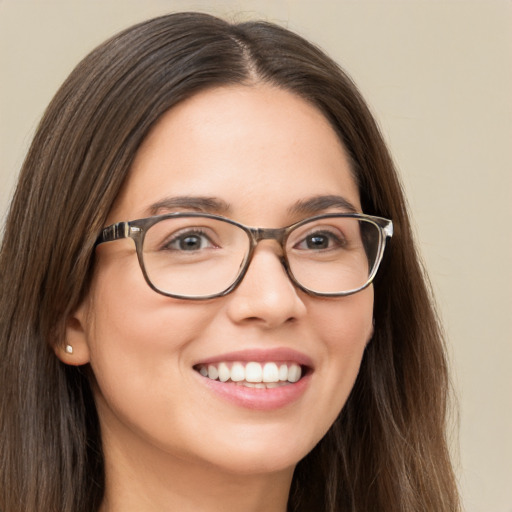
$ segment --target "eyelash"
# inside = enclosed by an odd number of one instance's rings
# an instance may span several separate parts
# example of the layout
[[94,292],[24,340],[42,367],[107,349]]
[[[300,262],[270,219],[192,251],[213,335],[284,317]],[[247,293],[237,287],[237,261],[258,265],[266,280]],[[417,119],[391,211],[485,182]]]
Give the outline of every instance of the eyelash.
[[161,246],[160,250],[178,250],[183,251],[183,249],[178,249],[169,247],[174,243],[178,242],[182,239],[195,236],[206,239],[211,246],[215,246],[211,238],[207,235],[205,231],[197,228],[193,228],[191,229],[184,229],[181,233],[173,234],[171,239],[164,242]]
[[[319,236],[328,238],[329,241],[334,241],[336,247],[342,247],[346,244],[346,240],[342,237],[338,236],[331,231],[323,230],[319,231],[313,231],[305,235],[301,239],[298,243],[293,246],[296,248],[300,245],[307,242],[308,238]],[[332,247],[329,247],[323,250],[329,250]]]

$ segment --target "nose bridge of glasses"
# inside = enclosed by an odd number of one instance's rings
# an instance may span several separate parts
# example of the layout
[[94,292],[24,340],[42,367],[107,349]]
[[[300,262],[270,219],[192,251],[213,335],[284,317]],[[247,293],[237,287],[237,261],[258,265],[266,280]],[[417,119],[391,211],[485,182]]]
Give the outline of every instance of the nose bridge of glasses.
[[282,247],[286,232],[286,228],[256,228],[251,230],[251,234],[255,244],[261,241],[266,240],[276,240]]

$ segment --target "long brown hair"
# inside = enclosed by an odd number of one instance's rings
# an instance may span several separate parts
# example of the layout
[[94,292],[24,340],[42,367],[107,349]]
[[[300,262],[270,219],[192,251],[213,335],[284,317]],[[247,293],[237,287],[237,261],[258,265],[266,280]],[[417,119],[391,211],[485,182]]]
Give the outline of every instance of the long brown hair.
[[362,97],[346,74],[317,48],[284,28],[262,22],[231,24],[206,14],[182,13],[157,18],[132,27],[101,45],[77,66],[48,107],[24,163],[5,229],[0,257],[0,504],[1,512],[90,512],[98,509],[104,492],[104,467],[98,422],[86,368],[69,367],[59,362],[51,347],[63,342],[63,323],[86,294],[93,263],[94,243],[144,137],[165,111],[201,90],[227,84],[269,83],[296,93],[320,109],[331,122],[349,154],[365,213],[392,218],[396,230],[375,284],[375,330],[350,397],[331,430],[296,468],[289,501],[289,511],[457,511],[459,504],[445,436],[448,378],[442,337],[426,281],[414,245],[402,190],[386,146]]

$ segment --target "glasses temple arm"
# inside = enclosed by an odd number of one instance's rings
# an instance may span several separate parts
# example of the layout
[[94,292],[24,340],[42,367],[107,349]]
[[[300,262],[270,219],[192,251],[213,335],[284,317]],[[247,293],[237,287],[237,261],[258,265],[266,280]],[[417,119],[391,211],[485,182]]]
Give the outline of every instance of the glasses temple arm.
[[107,227],[103,229],[97,239],[95,244],[96,246],[102,243],[108,242],[120,239],[129,237],[130,227],[128,222],[118,222]]
[[383,228],[384,233],[387,238],[391,238],[393,235],[393,223],[390,219],[388,222]]

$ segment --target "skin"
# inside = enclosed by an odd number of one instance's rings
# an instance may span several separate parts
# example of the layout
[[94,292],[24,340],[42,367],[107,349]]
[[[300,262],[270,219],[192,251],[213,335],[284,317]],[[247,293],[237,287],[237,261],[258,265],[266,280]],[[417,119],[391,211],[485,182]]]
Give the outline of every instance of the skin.
[[[102,431],[106,464],[107,486],[102,512],[187,511],[284,511],[294,467],[325,434],[343,407],[357,375],[364,350],[372,334],[373,287],[344,298],[323,299],[307,295],[292,285],[279,261],[280,247],[275,241],[260,242],[248,271],[240,286],[228,296],[205,301],[176,300],[153,292],[143,279],[131,239],[104,244],[97,249],[97,263],[89,296],[68,321],[66,342],[74,347],[72,355],[59,348],[59,357],[68,364],[90,364],[95,376],[94,390]],[[293,94],[267,85],[222,87],[200,93],[166,113],[143,143],[107,223],[142,218],[154,214],[150,206],[170,196],[204,196],[220,198],[230,206],[222,214],[250,226],[283,227],[313,214],[288,211],[297,202],[321,195],[340,195],[361,212],[359,194],[343,147],[326,118],[314,107]],[[292,403],[271,411],[252,410],[230,402],[213,393],[192,366],[199,362],[234,350],[292,348],[311,358],[313,370],[304,393]],[[347,211],[333,206],[315,213]]]

